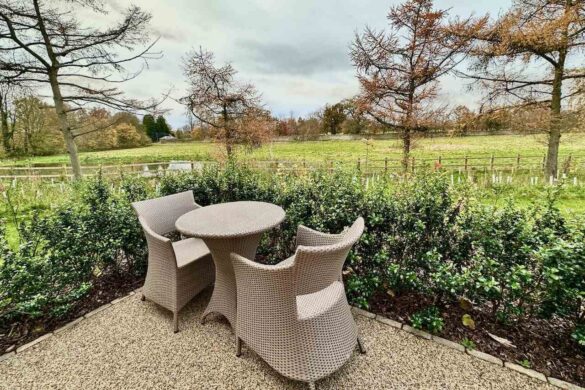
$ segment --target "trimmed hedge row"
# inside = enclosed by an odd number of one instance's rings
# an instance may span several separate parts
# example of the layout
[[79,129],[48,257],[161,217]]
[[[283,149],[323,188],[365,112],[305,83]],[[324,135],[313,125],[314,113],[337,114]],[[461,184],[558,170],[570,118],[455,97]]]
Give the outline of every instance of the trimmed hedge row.
[[74,204],[56,208],[20,226],[21,244],[16,250],[7,244],[4,230],[0,230],[0,329],[6,329],[10,324],[38,318],[57,318],[66,314],[75,302],[90,292],[97,279],[112,273],[144,274],[146,264],[145,243],[139,226],[130,206],[131,201],[192,189],[198,203],[203,205],[239,200],[265,201],[281,205],[288,213],[283,225],[265,236],[257,253],[261,262],[274,263],[289,256],[294,249],[294,236],[298,223],[327,232],[337,232],[361,215],[366,219],[366,231],[346,262],[345,279],[349,298],[355,304],[366,307],[375,293],[382,291],[423,293],[433,296],[437,305],[462,298],[489,310],[496,321],[511,322],[535,316],[548,318],[560,317],[574,324],[573,339],[585,345],[585,223],[583,218],[564,218],[555,206],[556,189],[529,209],[520,209],[511,201],[501,208],[479,202],[473,189],[465,186],[453,188],[441,173],[418,176],[402,182],[380,180],[364,182],[351,172],[317,172],[304,175],[270,175],[232,166],[220,168],[208,168],[201,172],[169,175],[154,179],[128,178],[114,184],[100,178],[86,182],[79,190]]

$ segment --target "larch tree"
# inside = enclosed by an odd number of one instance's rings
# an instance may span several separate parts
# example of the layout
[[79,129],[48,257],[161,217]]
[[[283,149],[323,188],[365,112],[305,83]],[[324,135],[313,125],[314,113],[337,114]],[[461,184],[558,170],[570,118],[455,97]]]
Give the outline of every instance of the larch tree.
[[568,99],[584,92],[581,84],[576,81],[585,78],[585,71],[582,67],[582,52],[585,47],[585,0],[515,0],[509,10],[494,20],[487,17],[459,22],[453,30],[455,36],[473,38],[472,53],[476,60],[465,75],[474,79],[487,91],[486,100],[497,105],[541,105],[549,108],[550,116],[545,127],[548,134],[548,145],[545,170],[546,177],[556,177],[558,173],[558,154],[563,127],[562,114],[564,104]]
[[188,53],[184,61],[184,72],[188,82],[188,94],[180,100],[198,121],[216,130],[216,139],[224,145],[228,158],[233,156],[234,149],[238,144],[253,145],[264,141],[276,127],[270,125],[270,116],[262,106],[261,97],[253,85],[240,83],[235,78],[237,72],[229,63],[219,67],[215,65],[213,52],[201,49]]
[[439,79],[453,69],[463,58],[469,40],[449,33],[446,10],[435,10],[431,0],[409,0],[402,4],[391,8],[387,16],[389,27],[388,31],[377,31],[367,26],[362,34],[357,33],[351,46],[350,53],[361,87],[361,91],[357,101],[362,111],[386,128],[400,131],[403,147],[403,167],[408,168],[413,133],[426,129],[425,123],[431,119],[437,108],[432,102],[438,94]]
[[[76,127],[68,118],[69,114],[86,106],[100,106],[118,110],[145,110],[154,106],[153,102],[142,102],[124,97],[117,85],[138,76],[141,69],[134,72],[126,70],[126,65],[137,60],[145,61],[159,57],[159,53],[151,53],[155,41],[149,39],[148,26],[152,16],[136,6],[132,6],[122,13],[120,21],[109,28],[95,28],[88,22],[82,23],[78,15],[82,12],[92,12],[101,16],[111,16],[100,0],[0,0],[0,74],[3,80],[36,88],[47,86],[50,91],[75,178],[82,176],[75,138],[87,133],[83,128]],[[83,21],[90,21],[86,15]]]

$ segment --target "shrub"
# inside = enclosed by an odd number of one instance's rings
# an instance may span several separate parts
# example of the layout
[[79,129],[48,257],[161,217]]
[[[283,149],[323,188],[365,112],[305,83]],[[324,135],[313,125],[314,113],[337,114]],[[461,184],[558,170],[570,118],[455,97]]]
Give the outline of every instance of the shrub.
[[208,166],[200,172],[177,173],[149,179],[130,177],[109,181],[99,177],[74,186],[69,204],[41,210],[41,214],[20,225],[21,245],[8,245],[5,228],[0,231],[0,328],[10,321],[42,316],[63,316],[75,301],[89,292],[100,278],[110,275],[143,275],[146,263],[146,248],[142,232],[130,205],[133,201],[190,190],[201,205],[240,200],[266,201],[280,205],[286,210],[286,220],[264,236],[257,253],[257,261],[275,263],[293,254],[297,227],[300,223],[325,232],[339,232],[361,215],[366,221],[365,233],[349,254],[343,271],[349,301],[366,308],[375,294],[390,291],[396,294],[411,292],[434,297],[434,306],[412,316],[412,324],[438,333],[443,324],[436,307],[463,297],[492,312],[493,319],[508,323],[532,316],[564,318],[576,327],[573,338],[582,341],[583,305],[585,298],[585,221],[565,219],[556,209],[554,192],[529,210],[521,209],[510,201],[500,208],[479,203],[472,186],[453,187],[442,173],[425,174],[402,181],[375,179],[364,180],[356,172],[346,171],[266,174],[230,163],[225,166]]
[[0,328],[4,328],[10,321],[41,317],[58,318],[66,315],[78,300],[89,293],[98,278],[114,274],[126,274],[143,275],[146,264],[146,248],[141,230],[127,200],[111,193],[110,184],[100,178],[89,181],[79,188],[80,195],[77,204],[57,208],[41,216],[37,215],[19,227],[21,245],[14,248],[7,243],[4,224],[0,233]]
[[412,326],[417,329],[426,330],[430,331],[432,333],[440,333],[444,326],[444,321],[438,308],[434,306],[430,306],[418,312],[413,314],[410,319]]

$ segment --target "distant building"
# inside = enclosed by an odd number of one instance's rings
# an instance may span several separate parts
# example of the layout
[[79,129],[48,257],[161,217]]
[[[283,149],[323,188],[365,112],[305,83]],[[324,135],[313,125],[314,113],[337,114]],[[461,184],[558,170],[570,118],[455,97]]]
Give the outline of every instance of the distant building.
[[177,141],[177,138],[171,135],[167,135],[160,138],[159,141],[163,143],[168,142],[173,142]]

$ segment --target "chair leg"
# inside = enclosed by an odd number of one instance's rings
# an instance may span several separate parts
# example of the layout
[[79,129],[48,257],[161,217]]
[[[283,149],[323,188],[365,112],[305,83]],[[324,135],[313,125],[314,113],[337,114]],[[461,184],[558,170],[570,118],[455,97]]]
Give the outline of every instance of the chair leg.
[[178,312],[174,312],[173,315],[173,319],[174,333],[178,333],[179,332],[178,323]]
[[362,354],[366,354],[366,349],[364,345],[363,341],[359,335],[357,338],[357,341],[360,353]]
[[141,296],[140,300],[143,301],[145,301],[145,296],[143,292],[141,295]]
[[309,385],[309,389],[312,390],[316,390],[316,387],[315,382],[309,382],[308,385]]
[[239,357],[241,356],[242,344],[242,339],[236,336],[236,356]]

